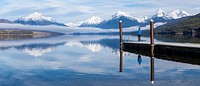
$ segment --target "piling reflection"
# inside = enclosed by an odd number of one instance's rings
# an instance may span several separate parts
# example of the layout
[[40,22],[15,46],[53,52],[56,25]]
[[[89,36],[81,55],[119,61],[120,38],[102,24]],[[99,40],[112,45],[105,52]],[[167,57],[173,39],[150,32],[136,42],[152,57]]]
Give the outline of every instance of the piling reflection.
[[[154,46],[151,46],[151,50],[150,61],[150,78],[151,84],[154,84],[154,56],[155,58],[154,51]],[[119,72],[123,72],[123,52],[124,51],[120,50],[120,63]],[[137,61],[140,66],[142,62],[142,58],[141,54],[138,54],[138,58]]]
[[151,58],[150,56],[151,60],[151,64],[150,62],[151,66],[151,83],[154,84],[154,46],[151,46]]
[[123,70],[123,53],[121,49],[120,52],[120,68],[119,72],[122,72]]

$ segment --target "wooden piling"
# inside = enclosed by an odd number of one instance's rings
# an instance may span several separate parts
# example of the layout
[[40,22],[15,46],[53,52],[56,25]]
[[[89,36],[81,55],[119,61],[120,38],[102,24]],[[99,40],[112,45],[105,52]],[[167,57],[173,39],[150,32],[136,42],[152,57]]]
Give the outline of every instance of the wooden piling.
[[152,20],[150,20],[150,43],[153,47],[154,43],[154,21]]
[[120,19],[119,23],[119,27],[120,37],[120,51],[122,51],[122,21]]
[[123,59],[122,46],[122,21],[120,19],[119,23],[119,27],[120,39],[120,72],[122,72],[123,66]]
[[154,84],[154,23],[152,19],[150,22],[150,37],[151,51],[151,83]]

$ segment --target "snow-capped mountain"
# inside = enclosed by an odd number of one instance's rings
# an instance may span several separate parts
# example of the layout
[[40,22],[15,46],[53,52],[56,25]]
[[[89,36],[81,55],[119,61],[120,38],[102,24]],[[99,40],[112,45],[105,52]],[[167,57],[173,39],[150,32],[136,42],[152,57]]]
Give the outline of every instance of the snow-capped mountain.
[[185,11],[181,10],[178,10],[178,9],[168,14],[167,17],[169,19],[176,19],[188,16],[190,16],[190,14]]
[[152,18],[161,17],[166,18],[167,14],[166,12],[161,9],[158,9],[156,13],[156,14],[153,15]]
[[181,10],[176,10],[170,13],[169,14],[162,10],[163,9],[158,9],[154,15],[149,18],[146,16],[141,17],[137,18],[136,18],[132,16],[127,13],[119,11],[113,15],[112,14],[112,18],[106,21],[104,21],[98,25],[97,26],[97,27],[109,29],[110,28],[118,28],[118,23],[121,19],[123,22],[123,27],[139,26],[145,26],[149,24],[148,21],[151,19],[153,19],[155,23],[160,22],[167,22],[173,19],[177,19],[191,15],[185,11]]
[[142,17],[136,18],[136,20],[140,23],[144,23],[148,21],[149,21],[149,20],[148,16],[144,16]]
[[161,9],[158,9],[156,13],[152,16],[152,18],[154,21],[155,22],[166,22],[168,20],[167,17],[167,13]]
[[120,11],[119,11],[113,15],[112,14],[112,18],[119,18],[123,16],[132,20],[136,20],[140,23],[143,23],[147,21],[148,20],[149,20],[148,16],[144,16],[136,18],[137,17],[134,17],[127,13]]
[[14,22],[23,24],[28,25],[53,25],[66,26],[64,24],[56,22],[53,18],[44,16],[40,13],[36,12],[29,14],[28,16],[22,17],[14,21]]
[[21,18],[19,19],[27,21],[31,20],[35,20],[35,21],[39,20],[43,20],[52,21],[53,22],[55,20],[50,17],[43,16],[41,13],[35,12],[31,14],[30,14],[27,16]]
[[99,24],[103,21],[100,17],[96,16],[94,16],[89,19],[83,22],[82,23],[80,26],[81,27],[94,27]]
[[172,11],[172,12],[167,14],[166,12],[161,9],[158,9],[157,13],[152,16],[152,18],[154,21],[155,22],[165,22],[169,21],[173,19],[177,19],[182,18],[188,16],[190,16],[190,14],[185,11],[181,10],[177,10],[179,9]]
[[120,26],[118,24],[121,19],[123,23],[123,27],[129,27],[137,25],[139,25],[139,23],[136,18],[135,18],[131,16],[127,13],[119,11],[111,16],[113,17],[109,19],[109,20],[101,22],[98,26],[98,27],[106,29],[109,29],[112,28],[110,29],[117,28]]
[[81,21],[74,23],[75,22],[70,22],[65,24],[66,26],[73,27],[78,27],[85,21]]
[[119,18],[123,16],[124,17],[131,18],[129,19],[134,19],[134,17],[133,17],[127,13],[120,11],[119,11],[111,16],[113,17],[111,18]]

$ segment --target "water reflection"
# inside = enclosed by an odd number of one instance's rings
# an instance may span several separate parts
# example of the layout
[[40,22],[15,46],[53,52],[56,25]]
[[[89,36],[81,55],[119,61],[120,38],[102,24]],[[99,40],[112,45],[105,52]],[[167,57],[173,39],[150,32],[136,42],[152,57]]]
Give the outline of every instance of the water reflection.
[[151,57],[151,83],[154,84],[154,57]]
[[104,46],[101,45],[97,43],[86,42],[88,43],[85,42],[83,43],[79,41],[68,41],[70,42],[66,42],[65,45],[67,46],[71,46],[71,47],[75,46],[83,48],[84,47],[91,51],[92,52],[100,52]]
[[120,50],[120,70],[118,71],[122,72],[123,70],[123,52],[124,51]]
[[138,55],[138,59],[137,60],[139,65],[141,65],[142,61],[141,55],[139,53]]
[[166,42],[173,42],[188,43],[200,43],[200,35],[194,35],[196,36],[192,35],[167,35],[169,34],[163,35],[157,35],[159,34],[155,35],[155,38],[158,40]]
[[[142,61],[142,65],[138,65],[138,54],[132,54],[128,53],[125,57],[125,52],[119,52],[119,39],[112,37],[111,38],[99,36],[95,37],[85,36],[76,37],[72,36],[73,37],[67,37],[48,39],[36,40],[32,41],[30,40],[26,41],[8,42],[3,43],[0,40],[0,46],[5,49],[0,51],[0,71],[1,75],[0,76],[0,86],[28,86],[32,85],[37,86],[91,86],[95,85],[106,86],[124,86],[122,85],[131,86],[135,85],[146,86],[152,86],[149,80],[154,81],[154,78],[150,78],[149,76],[154,77],[154,64],[150,64],[155,62],[155,73],[156,81],[155,85],[166,85],[170,86],[174,85],[190,85],[190,83],[195,83],[200,84],[196,81],[199,80],[200,76],[199,70],[200,70],[199,66],[176,62],[153,58],[148,58],[152,56],[145,56],[144,54],[140,54]],[[38,56],[41,58],[33,58],[37,55],[29,55],[31,54],[23,51],[36,51],[43,53]],[[180,84],[186,82],[188,84]],[[167,78],[172,77],[173,79]]]
[[[151,84],[154,84],[154,46],[151,46],[151,50],[150,61],[150,78]],[[123,72],[123,52],[124,51],[120,50],[120,61],[119,72]],[[137,60],[139,64],[140,65],[141,65],[142,59],[142,58],[141,54],[138,54],[138,56]]]
[[23,52],[32,56],[38,57],[44,55],[45,53],[49,53],[53,52],[56,48],[58,46],[60,46],[64,44],[64,43],[49,44],[37,43],[35,44],[26,44],[18,45],[14,46],[16,45],[11,46],[13,45],[7,46],[1,46],[0,49],[3,50],[7,50],[11,48],[14,48],[22,52]]
[[[118,48],[115,48],[118,46],[114,46],[108,42],[91,41],[82,41],[84,42],[78,41],[69,41],[65,42],[52,44],[44,43],[35,43],[31,44],[33,43],[28,44],[16,45],[1,46],[0,49],[1,50],[7,50],[11,48],[15,48],[20,51],[36,57],[44,55],[46,53],[50,53],[54,51],[55,51],[56,47],[66,45],[64,46],[73,47],[87,48],[89,50],[94,53],[96,52],[96,53],[101,51],[102,49],[107,47],[111,49],[113,53],[117,54]],[[112,39],[113,43],[116,43],[114,42],[118,40],[113,41]],[[113,46],[110,46],[111,45]]]
[[33,56],[38,57],[44,55],[45,53],[49,53],[53,52],[56,48],[58,46],[63,45],[63,43],[51,44],[42,44],[36,43],[38,44],[29,44],[17,46],[13,47],[21,51],[22,52],[26,53]]
[[151,48],[151,57],[150,55],[151,61],[151,83],[154,84],[154,56],[155,58],[154,53],[154,45],[152,45]]

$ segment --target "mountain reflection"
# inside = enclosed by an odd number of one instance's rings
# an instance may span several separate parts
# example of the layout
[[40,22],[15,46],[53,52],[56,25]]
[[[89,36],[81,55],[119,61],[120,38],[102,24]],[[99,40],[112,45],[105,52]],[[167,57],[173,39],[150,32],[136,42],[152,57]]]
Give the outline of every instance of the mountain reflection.
[[[199,74],[200,68],[196,65],[192,65],[183,63],[154,58],[148,58],[153,55],[144,56],[141,52],[140,57],[137,52],[137,54],[133,54],[125,52],[121,54],[119,52],[119,41],[117,38],[113,37],[110,38],[106,36],[106,37],[99,36],[89,38],[88,36],[74,36],[70,38],[69,36],[63,36],[50,39],[32,40],[12,41],[8,41],[4,42],[0,41],[0,46],[2,50],[0,50],[0,64],[1,62],[0,68],[1,78],[0,76],[2,86],[15,86],[19,83],[20,86],[28,86],[32,85],[39,86],[58,86],[74,85],[75,82],[79,85],[83,85],[82,83],[87,86],[94,85],[98,85],[102,86],[110,84],[114,86],[133,85],[148,86],[152,86],[149,80],[154,81],[154,64],[150,64],[155,62],[155,85],[180,86],[189,86],[193,83],[198,82],[200,73]],[[139,66],[137,61],[142,62]],[[33,58],[38,56],[41,58]],[[120,56],[124,56],[124,58],[120,58]],[[188,84],[181,84],[186,82]],[[5,85],[4,82],[8,84]],[[98,84],[103,83],[105,84]]]
[[63,45],[63,43],[53,44],[41,44],[37,43],[39,44],[29,44],[17,46],[15,46],[15,48],[23,52],[36,57],[41,56],[44,54],[49,52],[49,53],[55,50],[57,46],[62,45]]
[[28,49],[30,48],[21,49],[21,51],[27,53],[28,54],[36,57],[41,56],[46,53],[51,52],[56,49],[53,47],[52,48],[48,48],[42,49],[43,48],[38,48]]
[[74,42],[76,41],[69,41],[71,42],[67,42],[66,41],[65,46],[75,47],[79,47],[84,48],[82,47],[86,48],[92,52],[97,52],[101,51],[101,50],[104,46],[101,45],[96,43],[88,43],[84,44],[78,41]]
[[45,53],[49,53],[53,52],[56,48],[56,47],[66,45],[64,46],[73,47],[87,48],[85,49],[89,50],[94,53],[99,52],[104,48],[108,48],[111,49],[112,53],[118,54],[118,39],[99,39],[101,40],[87,41],[73,41],[61,42],[60,44],[60,42],[52,44],[50,43],[29,43],[18,45],[1,46],[0,49],[2,50],[6,50],[11,48],[15,48],[20,51],[32,56],[37,57],[44,55]]

